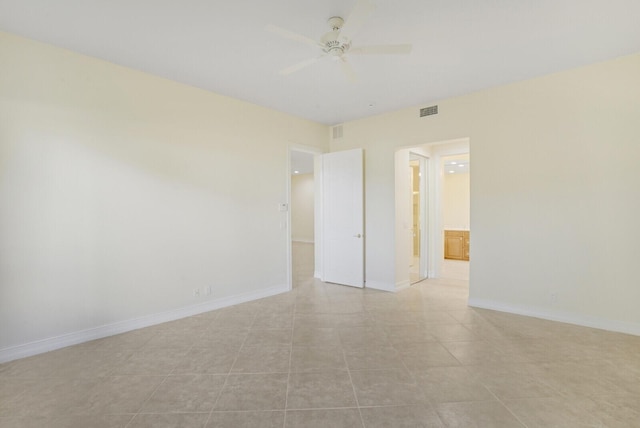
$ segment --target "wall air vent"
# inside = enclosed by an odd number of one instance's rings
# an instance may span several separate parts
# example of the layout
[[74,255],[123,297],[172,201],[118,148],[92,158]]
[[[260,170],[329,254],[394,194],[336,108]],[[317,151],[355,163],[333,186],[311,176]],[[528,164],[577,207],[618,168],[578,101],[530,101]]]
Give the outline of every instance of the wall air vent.
[[438,114],[438,106],[436,105],[428,107],[427,107],[420,109],[420,117],[423,117]]
[[335,139],[339,139],[343,137],[343,125],[337,125],[332,127],[332,139],[337,140]]

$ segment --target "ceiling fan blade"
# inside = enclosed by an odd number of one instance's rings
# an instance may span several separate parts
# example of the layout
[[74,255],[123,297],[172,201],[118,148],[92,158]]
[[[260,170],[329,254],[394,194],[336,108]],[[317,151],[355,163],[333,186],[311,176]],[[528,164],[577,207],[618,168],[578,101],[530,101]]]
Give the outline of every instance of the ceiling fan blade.
[[357,33],[371,13],[372,13],[376,6],[369,0],[358,0],[356,4],[345,21],[340,32],[340,37],[349,40]]
[[268,24],[264,29],[268,31],[286,38],[307,44],[316,47],[323,47],[323,45],[318,41],[312,39],[303,35],[298,34],[280,27],[274,25]]
[[404,44],[400,45],[387,45],[369,46],[365,46],[352,48],[347,52],[350,54],[360,55],[377,54],[406,54],[410,53],[412,49],[412,45],[408,44]]
[[341,56],[340,59],[341,67],[347,79],[350,83],[357,83],[358,79],[356,74],[351,65],[347,60],[345,56]]
[[305,60],[286,68],[281,70],[278,74],[284,75],[288,75],[300,70],[317,62],[330,56],[324,54],[323,55]]

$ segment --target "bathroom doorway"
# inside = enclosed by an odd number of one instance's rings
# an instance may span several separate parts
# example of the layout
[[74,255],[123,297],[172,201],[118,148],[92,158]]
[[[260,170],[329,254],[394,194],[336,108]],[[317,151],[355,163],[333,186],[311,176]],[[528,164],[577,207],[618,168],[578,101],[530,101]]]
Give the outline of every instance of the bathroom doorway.
[[427,193],[428,185],[428,165],[427,158],[411,151],[409,155],[411,213],[412,218],[411,229],[412,239],[410,239],[410,263],[409,280],[411,285],[428,278],[428,247],[427,243],[428,221],[428,197]]

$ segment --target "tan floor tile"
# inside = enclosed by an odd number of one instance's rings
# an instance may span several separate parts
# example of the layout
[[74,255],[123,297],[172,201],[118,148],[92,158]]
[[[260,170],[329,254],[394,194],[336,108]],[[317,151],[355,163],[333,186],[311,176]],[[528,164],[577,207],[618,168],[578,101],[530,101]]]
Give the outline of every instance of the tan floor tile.
[[481,336],[474,334],[463,325],[455,323],[457,324],[445,324],[427,325],[425,329],[437,340],[441,342],[462,341],[473,341],[484,340]]
[[425,393],[428,399],[433,403],[459,402],[472,401],[487,401],[496,399],[493,395],[480,381],[476,380],[466,368],[462,367],[437,367],[413,373],[414,377],[419,385]]
[[88,399],[90,406],[88,412],[95,414],[113,414],[134,413],[138,411],[159,385],[163,381],[164,377],[158,376],[112,376],[105,379],[88,394]]
[[175,331],[166,331],[160,332],[149,339],[144,347],[173,348],[187,349],[200,341],[206,331],[202,330],[195,332],[188,332],[184,333]]
[[316,314],[296,314],[294,321],[294,326],[317,327],[317,328],[346,327],[364,327],[369,326],[372,320],[367,313],[340,313],[336,314],[318,313]]
[[637,370],[640,366],[640,358],[633,362],[629,361],[622,361],[618,360],[614,361],[607,361],[607,364],[599,367],[600,375],[606,378],[614,383],[623,390],[627,394],[636,395],[640,395],[640,374]]
[[67,367],[71,366],[77,361],[82,361],[82,353],[78,351],[74,346],[26,358],[13,361],[0,365],[0,378],[9,377],[37,378],[50,377],[54,377],[58,371]]
[[364,327],[342,327],[337,330],[342,346],[347,349],[376,346],[389,346],[390,344],[387,334],[384,329],[370,326]]
[[178,362],[171,374],[225,374],[229,373],[238,354],[240,347],[235,347],[202,348],[191,348],[183,358]]
[[389,326],[385,328],[389,342],[397,347],[401,347],[407,344],[420,343],[435,342],[436,338],[421,324],[408,324],[410,325],[396,326]]
[[173,375],[168,377],[158,387],[153,394],[140,409],[140,413],[176,413],[207,412],[211,411],[217,399],[226,379],[225,375]]
[[416,322],[409,312],[407,312],[404,310],[391,310],[387,311],[372,311],[373,318],[375,323],[383,327],[401,325],[406,325],[415,324]]
[[482,316],[481,312],[477,309],[471,308],[467,308],[459,311],[448,311],[448,314],[458,322],[466,324],[485,323],[487,322],[486,318]]
[[285,428],[325,428],[329,427],[334,428],[359,428],[363,426],[361,418],[358,409],[323,409],[321,410],[301,410],[287,411]]
[[298,347],[294,346],[292,349],[290,370],[293,372],[308,372],[334,370],[346,370],[347,368],[342,349],[338,347]]
[[[332,302],[325,296],[320,297],[316,295],[314,298],[308,299],[298,299],[295,308],[295,315],[306,314],[322,314],[333,313],[329,311],[332,306]],[[301,318],[305,319],[308,317],[303,317]]]
[[208,413],[165,414],[140,414],[136,415],[127,428],[182,428],[184,427],[203,428],[205,425],[209,415]]
[[289,372],[290,352],[290,346],[280,347],[243,347],[239,352],[236,360],[231,370],[231,373],[264,373]]
[[88,351],[79,352],[76,358],[72,359],[61,365],[57,368],[54,374],[57,377],[101,377],[109,375],[132,356],[137,351],[131,350],[118,352]]
[[540,371],[537,365],[532,363],[514,363],[510,364],[497,364],[473,366],[467,366],[471,376],[472,377],[482,383],[494,394],[500,399],[540,398],[547,397],[558,396],[559,392],[551,387],[543,381],[544,378],[540,376]]
[[623,387],[618,376],[613,375],[609,372],[610,364],[606,361],[585,361],[581,362],[566,362],[548,363],[541,365],[539,371],[541,380],[552,388],[569,397],[593,397],[603,395],[623,395],[627,392]]
[[404,370],[366,370],[351,372],[351,376],[359,406],[385,406],[407,404],[429,404],[424,392],[419,387],[414,379],[409,373]]
[[54,417],[35,417],[31,416],[23,417],[4,417],[0,416],[0,427],[5,428],[36,428],[49,427],[54,426]]
[[40,427],[46,426],[50,428],[76,428],[80,427],[87,428],[125,428],[129,422],[133,419],[134,415],[132,413],[127,415],[90,415],[68,416],[58,417],[46,425],[41,425]]
[[198,342],[193,345],[197,347],[211,347],[216,348],[220,347],[225,348],[235,348],[239,349],[244,343],[249,333],[249,328],[243,329],[210,329],[205,332]]
[[87,428],[125,428],[135,415],[131,414],[129,415],[92,415],[88,416],[84,415],[73,416],[41,417],[7,418],[0,418],[0,427],[5,428],[76,428],[80,427]]
[[450,403],[440,404],[436,406],[436,410],[441,419],[446,427],[455,428],[526,428],[507,408],[497,401],[488,401],[486,402]]
[[371,346],[367,347],[360,347],[351,349],[347,348],[344,352],[347,364],[350,370],[385,369],[392,369],[396,368],[403,369],[404,365],[397,350],[391,346]]
[[632,427],[640,421],[640,395],[622,395],[620,396],[601,396],[592,398],[593,405],[588,406],[588,412],[601,421],[603,426],[610,428],[623,428]]
[[494,325],[487,322],[471,323],[462,322],[462,325],[466,328],[476,337],[480,337],[489,342],[494,343],[500,343],[509,342],[513,339],[507,336],[506,336],[502,330],[498,328]]
[[83,414],[90,410],[90,402],[88,398],[94,389],[103,382],[102,378],[85,379],[47,378],[30,386],[17,399],[9,401],[8,406],[0,406],[1,417],[53,416]]
[[414,312],[413,316],[417,323],[431,325],[444,324],[448,324],[455,323],[457,320],[453,317],[448,312],[441,310],[424,309],[419,312]]
[[396,347],[401,357],[402,361],[410,371],[423,370],[431,367],[446,366],[459,366],[460,362],[440,343],[432,342],[434,343],[410,344],[400,347]]
[[294,327],[292,340],[293,346],[334,347],[342,347],[338,329],[329,327],[320,327],[298,326],[297,323]]
[[205,316],[192,316],[164,323],[162,325],[165,331],[175,333],[189,335],[199,334],[208,328],[213,323],[213,319]]
[[587,405],[585,401],[561,399],[562,398],[539,398],[535,399],[511,400],[504,400],[505,405],[529,428],[548,428],[552,427],[563,428],[574,428],[597,427],[602,426],[600,421],[591,414],[587,412]]
[[497,363],[517,363],[530,362],[531,358],[517,347],[504,345],[498,346],[494,343],[483,341],[475,341],[471,342],[444,342],[443,345],[458,361],[464,365],[476,365],[488,362]]
[[285,411],[245,411],[243,412],[212,412],[211,416],[207,424],[206,428],[282,428],[284,424]]
[[292,342],[292,329],[251,329],[244,344],[245,347],[264,346],[262,347],[285,346],[290,346]]
[[[231,306],[223,308],[213,311],[216,320],[220,316],[233,316],[253,318],[258,311],[259,307],[259,303],[261,300],[256,301],[244,303]],[[212,323],[211,327],[216,324]]]
[[307,373],[291,373],[289,379],[287,398],[287,409],[331,408],[342,407],[355,407],[356,403],[352,385],[347,371],[331,371],[329,372]]
[[210,324],[209,329],[230,329],[234,330],[250,328],[253,324],[255,319],[255,315],[247,315],[231,313],[220,313],[218,317]]
[[335,328],[338,323],[334,315],[330,314],[316,313],[296,313],[294,317],[294,329],[302,327],[303,328]]
[[288,374],[281,374],[260,374],[238,375],[229,375],[226,383],[213,410],[220,411],[255,410],[284,410],[285,406]]
[[[0,427],[121,427],[131,421],[131,426],[204,426],[213,408],[208,426],[284,426],[317,426],[363,426],[356,403],[360,404],[366,426],[456,426],[522,426],[500,403],[505,402],[529,426],[570,426],[634,427],[640,415],[640,337],[468,307],[468,282],[449,278],[428,279],[396,294],[327,284],[313,278],[313,245],[303,244],[304,255],[294,253],[294,288],[291,292],[73,346],[0,365]],[[331,406],[336,408],[291,410],[291,406]],[[288,388],[291,402],[285,412]],[[134,416],[144,405],[147,413]]]
[[444,427],[435,411],[428,406],[388,406],[384,407],[360,408],[365,428],[440,428]]
[[252,327],[254,329],[291,329],[293,326],[293,313],[289,314],[287,312],[283,313],[275,313],[271,312],[271,313],[262,314],[258,314],[254,320]]
[[[3,413],[2,409],[7,407],[11,400],[17,399],[20,395],[38,385],[39,379],[12,378],[4,378],[0,380],[0,417]],[[340,352],[341,358],[343,354]]]
[[149,347],[145,346],[136,352],[126,361],[114,368],[110,375],[169,375],[173,370],[184,358],[187,354],[189,349],[180,347]]

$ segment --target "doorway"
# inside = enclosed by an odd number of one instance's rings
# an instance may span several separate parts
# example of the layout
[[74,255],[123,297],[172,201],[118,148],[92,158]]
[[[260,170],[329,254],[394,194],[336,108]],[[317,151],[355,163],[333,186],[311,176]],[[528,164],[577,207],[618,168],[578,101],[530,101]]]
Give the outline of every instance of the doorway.
[[427,210],[428,168],[427,158],[411,151],[409,154],[410,182],[411,187],[410,192],[411,213],[412,219],[411,225],[410,254],[409,278],[410,284],[414,284],[428,278],[428,253],[427,242],[428,220]]
[[289,289],[293,288],[304,279],[317,277],[318,264],[317,259],[318,249],[316,244],[317,228],[318,219],[316,214],[318,210],[317,191],[318,182],[315,170],[315,156],[321,153],[314,148],[298,147],[291,147],[289,151],[288,174],[288,238],[287,242],[288,268],[288,277]]
[[[306,243],[312,246],[314,264],[311,268],[313,272],[313,277],[328,282],[360,288],[364,287],[364,200],[363,149],[354,149],[323,154],[319,149],[296,146],[289,147],[287,175],[287,202],[279,205],[281,211],[286,212],[286,222],[280,223],[287,228],[287,274],[289,291],[294,287],[293,244]],[[298,191],[298,176],[313,175],[312,184],[305,183],[302,197]],[[298,199],[303,198],[302,204]]]
[[442,278],[468,280],[469,275],[470,223],[470,160],[469,153],[442,156],[441,163],[443,181],[442,192],[442,221],[444,232],[444,250],[441,273]]
[[[409,286],[420,278],[415,272],[421,273],[423,279],[442,278],[443,274],[450,275],[448,271],[442,272],[445,266],[444,251],[444,230],[450,226],[444,217],[443,208],[444,174],[443,159],[455,155],[470,155],[470,141],[467,137],[458,139],[399,148],[395,153],[395,291],[399,291]],[[411,165],[412,159],[424,159],[425,168],[418,172],[422,175],[420,184],[424,192],[423,216],[418,220],[421,230],[419,243],[415,235],[416,223],[413,216],[413,177],[415,165]],[[469,216],[458,228],[470,229]],[[415,260],[416,246],[420,251],[420,258]]]

